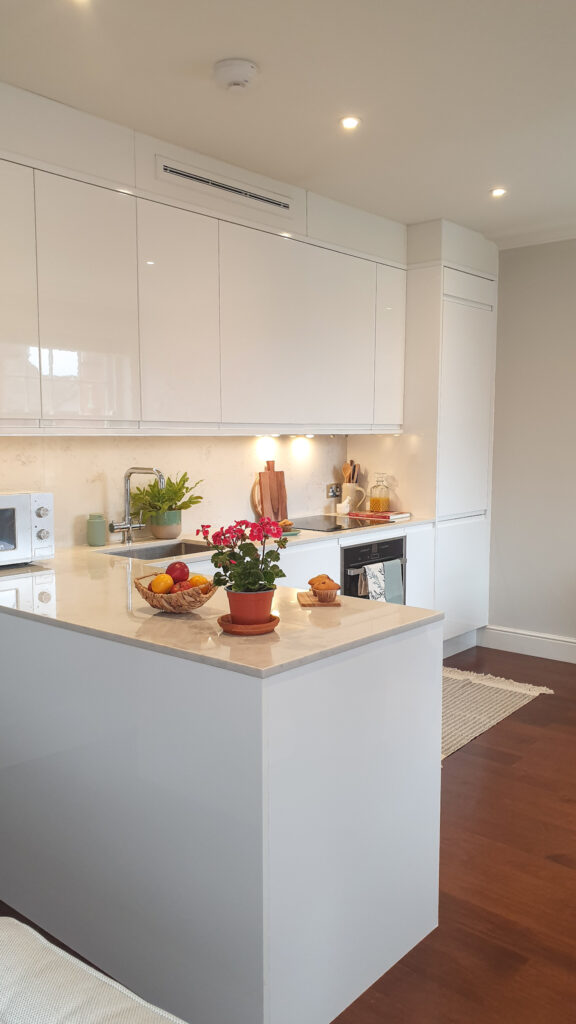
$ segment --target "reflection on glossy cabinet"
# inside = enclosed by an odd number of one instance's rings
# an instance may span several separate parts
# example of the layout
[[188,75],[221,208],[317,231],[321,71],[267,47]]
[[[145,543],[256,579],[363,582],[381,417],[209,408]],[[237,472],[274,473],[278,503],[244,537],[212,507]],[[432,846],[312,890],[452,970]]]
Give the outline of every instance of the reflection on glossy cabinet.
[[38,261],[38,285],[43,417],[59,419],[138,420],[140,416],[136,252],[136,200],[131,196],[42,172],[35,172]]
[[374,423],[379,424],[402,424],[403,418],[406,297],[406,271],[391,266],[377,265],[376,329],[375,373],[374,390]]
[[222,420],[233,423],[348,424],[372,424],[373,411],[374,336],[376,269],[372,262],[275,235],[223,222],[220,227],[222,383]]
[[28,420],[39,418],[41,414],[40,395],[34,210],[34,186],[32,169],[0,160],[0,418]]
[[142,419],[149,421],[217,422],[220,418],[220,379],[218,265],[218,222],[213,219],[150,201],[138,200],[138,260],[142,402]]
[[437,524],[435,608],[445,613],[444,640],[488,625],[489,544],[489,525],[487,517],[483,515],[445,521]]

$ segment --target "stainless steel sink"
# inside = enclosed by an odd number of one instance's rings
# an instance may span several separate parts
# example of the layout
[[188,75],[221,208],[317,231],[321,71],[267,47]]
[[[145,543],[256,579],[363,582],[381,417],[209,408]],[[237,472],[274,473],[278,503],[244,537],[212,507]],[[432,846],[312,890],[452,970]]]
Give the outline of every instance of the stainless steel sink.
[[113,549],[109,549],[101,553],[117,557],[136,558],[147,561],[153,560],[179,558],[191,554],[204,553],[209,554],[210,549],[205,542],[198,542],[179,541],[172,542],[149,544],[145,542],[119,546]]

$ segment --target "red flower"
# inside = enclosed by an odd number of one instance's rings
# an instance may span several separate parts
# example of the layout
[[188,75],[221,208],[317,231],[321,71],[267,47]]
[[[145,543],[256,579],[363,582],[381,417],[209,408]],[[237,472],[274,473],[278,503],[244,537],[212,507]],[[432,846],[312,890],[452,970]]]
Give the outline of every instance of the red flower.
[[196,529],[196,535],[199,535],[201,533],[204,539],[209,539],[209,532],[212,526],[203,524],[200,529]]
[[262,541],[264,537],[264,530],[262,526],[253,522],[250,527],[249,537],[250,541]]

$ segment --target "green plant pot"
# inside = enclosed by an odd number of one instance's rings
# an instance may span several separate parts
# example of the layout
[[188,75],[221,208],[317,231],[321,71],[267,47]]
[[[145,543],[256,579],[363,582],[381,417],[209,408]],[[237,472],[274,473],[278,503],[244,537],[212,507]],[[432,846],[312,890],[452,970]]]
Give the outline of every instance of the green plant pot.
[[181,511],[175,510],[170,510],[164,513],[156,515],[150,518],[149,523],[154,537],[158,539],[175,539],[181,534]]

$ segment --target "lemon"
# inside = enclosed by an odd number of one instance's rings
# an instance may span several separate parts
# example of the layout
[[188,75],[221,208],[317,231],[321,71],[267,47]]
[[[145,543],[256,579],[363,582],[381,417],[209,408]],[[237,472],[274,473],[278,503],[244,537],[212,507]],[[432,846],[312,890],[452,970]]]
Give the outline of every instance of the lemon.
[[163,573],[158,575],[151,581],[150,588],[154,593],[161,594],[167,593],[172,587],[174,585],[174,581],[172,577],[165,573]]

